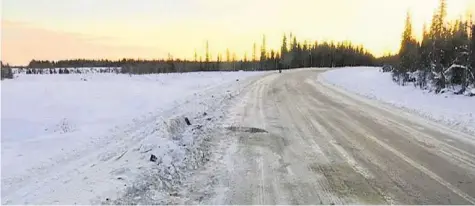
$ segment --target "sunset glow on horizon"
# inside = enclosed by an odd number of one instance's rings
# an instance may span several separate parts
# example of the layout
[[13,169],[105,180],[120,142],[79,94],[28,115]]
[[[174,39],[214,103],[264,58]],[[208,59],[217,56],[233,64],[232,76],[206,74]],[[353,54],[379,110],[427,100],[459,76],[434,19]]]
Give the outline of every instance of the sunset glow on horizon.
[[[95,59],[106,58],[110,59],[131,58],[151,59],[166,58],[169,52],[176,58],[193,59],[195,50],[203,57],[205,52],[205,42],[209,40],[210,50],[213,60],[220,52],[224,57],[227,47],[241,59],[246,52],[249,59],[254,41],[259,51],[263,34],[267,39],[267,49],[280,49],[283,33],[293,33],[299,40],[320,41],[324,40],[343,41],[348,40],[355,44],[362,44],[377,57],[389,52],[393,53],[398,51],[406,13],[410,10],[413,20],[414,30],[417,36],[421,35],[424,22],[429,23],[433,13],[438,5],[438,0],[258,0],[78,0],[2,0],[2,47],[1,56],[3,62],[18,65],[25,65],[32,59],[49,60],[74,59],[78,58]],[[448,0],[449,19],[464,17],[469,13],[475,14],[475,0]]]

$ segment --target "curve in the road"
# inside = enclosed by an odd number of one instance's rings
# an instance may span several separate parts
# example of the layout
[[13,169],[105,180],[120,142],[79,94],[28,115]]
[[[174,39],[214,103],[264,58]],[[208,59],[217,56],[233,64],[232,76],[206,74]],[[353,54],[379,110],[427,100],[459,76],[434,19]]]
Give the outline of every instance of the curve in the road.
[[226,130],[226,147],[233,148],[221,153],[228,158],[222,158],[226,166],[214,172],[225,174],[220,177],[215,196],[202,200],[201,203],[230,204],[475,204],[475,145],[471,136],[446,129],[437,129],[437,124],[424,122],[417,118],[409,119],[405,116],[398,115],[398,110],[378,107],[352,97],[317,80],[320,71],[312,70],[301,70],[268,75],[258,80],[241,97],[241,102],[230,111],[229,125],[238,128],[257,128],[267,132],[249,132],[250,130]]

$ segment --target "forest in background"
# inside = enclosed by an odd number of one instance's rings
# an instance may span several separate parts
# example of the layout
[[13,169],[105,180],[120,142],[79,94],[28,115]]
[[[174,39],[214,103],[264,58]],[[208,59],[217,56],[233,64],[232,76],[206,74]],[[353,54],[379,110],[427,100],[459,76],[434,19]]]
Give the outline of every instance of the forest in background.
[[[284,34],[282,38],[282,44],[280,50],[266,49],[266,38],[264,35],[259,49],[254,42],[252,49],[252,53],[249,57],[246,53],[243,59],[237,59],[236,54],[227,49],[224,55],[220,53],[212,55],[209,51],[209,42],[205,42],[206,48],[203,55],[199,55],[195,52],[194,59],[190,60],[185,59],[173,58],[171,54],[165,59],[150,60],[132,59],[124,59],[115,61],[106,59],[96,60],[80,59],[55,61],[41,60],[32,60],[27,66],[11,66],[2,64],[2,68],[20,68],[26,70],[28,74],[48,74],[53,73],[53,68],[113,67],[120,67],[121,73],[140,74],[181,72],[206,71],[234,71],[238,70],[251,71],[260,71],[297,68],[306,67],[334,67],[351,66],[374,65],[375,57],[361,45],[353,45],[350,41],[342,42],[319,42],[299,41],[295,35],[289,34]],[[11,74],[11,71],[4,73]]]
[[434,13],[430,24],[425,24],[422,29],[423,33],[422,37],[419,41],[414,37],[411,14],[408,12],[405,24],[405,28],[402,35],[401,48],[397,55],[381,57],[378,62],[386,64],[383,68],[383,72],[392,72],[393,80],[400,85],[405,85],[409,83],[413,83],[417,87],[437,93],[442,93],[452,90],[456,94],[467,94],[467,88],[475,89],[475,25],[471,16],[453,21],[447,21],[447,0],[440,0],[438,9]]
[[[445,92],[448,87],[460,86],[458,93],[464,93],[467,87],[475,88],[475,40],[474,36],[475,26],[471,17],[463,18],[453,21],[447,21],[447,0],[440,0],[439,8],[434,12],[431,23],[423,25],[423,34],[419,41],[414,35],[411,16],[408,12],[404,31],[402,37],[400,51],[396,54],[376,58],[361,45],[355,45],[348,41],[342,42],[334,42],[300,41],[292,33],[283,35],[280,50],[266,49],[266,39],[264,35],[258,49],[256,42],[252,46],[252,55],[245,54],[243,59],[237,59],[235,54],[228,49],[224,53],[210,54],[209,49],[209,42],[205,41],[205,50],[200,55],[195,51],[194,59],[185,59],[175,58],[169,53],[168,58],[152,60],[134,59],[109,60],[105,59],[94,60],[78,59],[54,61],[44,60],[31,60],[27,66],[11,66],[2,62],[2,78],[13,78],[13,73],[10,68],[20,68],[28,74],[44,74],[80,72],[77,68],[90,68],[94,67],[113,68],[120,68],[120,70],[102,69],[97,71],[104,72],[117,72],[133,74],[165,73],[203,71],[259,71],[308,67],[376,66],[383,66],[383,72],[392,72],[394,81],[401,85],[412,83],[422,89],[434,90],[436,93]],[[61,68],[58,71],[52,68]]]

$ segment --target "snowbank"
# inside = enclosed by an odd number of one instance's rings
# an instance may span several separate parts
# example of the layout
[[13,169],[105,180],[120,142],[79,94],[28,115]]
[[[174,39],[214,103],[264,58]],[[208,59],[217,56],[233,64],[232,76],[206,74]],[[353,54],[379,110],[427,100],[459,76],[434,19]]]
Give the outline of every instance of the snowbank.
[[[2,204],[25,204],[29,203],[48,204],[88,204],[92,201],[106,201],[105,197],[110,198],[135,184],[137,179],[153,172],[161,178],[179,179],[171,177],[182,174],[176,170],[188,165],[199,164],[201,153],[205,152],[201,144],[204,140],[194,136],[200,128],[190,127],[183,123],[185,114],[201,114],[220,102],[216,98],[222,99],[236,91],[245,82],[239,80],[262,74],[258,72],[200,72],[196,73],[145,75],[102,74],[20,75],[16,79],[1,81],[2,97],[1,129],[2,167]],[[151,153],[158,158],[155,162],[150,161]]]
[[349,91],[399,107],[416,113],[427,118],[446,124],[460,130],[472,133],[475,133],[475,98],[459,95],[447,94],[436,94],[416,88],[411,84],[404,86],[399,86],[392,81],[391,74],[379,72],[379,68],[369,67],[357,67],[353,68],[345,68],[333,70],[323,73],[320,77],[325,81]]

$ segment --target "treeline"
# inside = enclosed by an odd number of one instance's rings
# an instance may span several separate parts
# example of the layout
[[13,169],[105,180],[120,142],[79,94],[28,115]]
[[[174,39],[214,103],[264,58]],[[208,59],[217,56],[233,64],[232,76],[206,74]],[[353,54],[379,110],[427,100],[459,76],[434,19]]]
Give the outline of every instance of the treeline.
[[355,46],[348,41],[344,42],[315,42],[312,44],[306,41],[302,42],[298,42],[296,37],[291,34],[290,35],[291,42],[287,48],[287,38],[284,34],[279,59],[279,67],[299,68],[304,67],[331,67],[354,66],[369,66],[374,65],[375,57],[370,53],[361,45]]
[[[231,53],[228,48],[225,53],[225,57],[220,53],[213,55],[209,52],[209,43],[206,41],[206,48],[204,58],[196,53],[193,60],[189,60],[174,58],[170,55],[167,59],[150,60],[132,59],[124,59],[115,61],[105,59],[97,60],[79,59],[71,60],[51,61],[33,60],[25,67],[31,69],[36,69],[102,67],[120,67],[122,73],[141,74],[204,71],[231,71],[240,70],[251,71],[260,70],[258,71],[310,67],[333,67],[369,65],[374,65],[375,58],[362,46],[353,45],[349,42],[322,42],[298,41],[297,37],[291,34],[287,35],[283,34],[282,43],[280,49],[276,50],[266,48],[266,38],[264,35],[258,52],[257,44],[253,43],[252,55],[248,58],[246,53],[242,59],[237,59],[235,53]],[[40,71],[32,70],[27,74],[42,73],[53,73],[56,71]]]
[[[167,60],[134,62],[129,62],[121,66],[123,73],[133,73],[137,74],[146,73],[159,73],[178,72],[201,71],[214,71],[257,70],[261,71],[307,67],[332,67],[374,65],[374,56],[361,46],[355,46],[348,42],[341,42],[337,43],[331,42],[325,42],[321,43],[315,42],[311,45],[308,41],[299,42],[296,37],[290,34],[289,38],[284,34],[280,51],[266,49],[266,40],[265,36],[263,37],[259,57],[257,57],[256,44],[254,44],[252,56],[248,59],[246,54],[242,60],[236,60],[235,54],[231,55],[228,49],[226,52],[226,59],[220,54],[218,54],[216,60],[212,61],[209,52],[207,43],[204,61],[195,53],[195,61],[190,61],[170,58]],[[292,38],[292,42],[287,40]]]
[[4,65],[2,61],[0,61],[1,67],[1,78],[2,80],[6,78],[8,79],[12,79],[13,78],[13,74],[12,70],[8,64]]
[[457,20],[450,22],[446,20],[447,16],[447,4],[446,0],[440,0],[439,8],[434,12],[430,26],[424,25],[422,40],[418,41],[414,38],[411,17],[408,13],[402,38],[400,51],[397,55],[383,57],[378,61],[383,61],[392,66],[385,66],[383,70],[392,72],[394,81],[402,85],[412,82],[419,88],[432,90],[437,93],[445,92],[452,89],[457,94],[467,94],[467,88],[475,88],[475,25],[471,18]]
[[119,67],[124,64],[130,62],[134,61],[130,59],[124,59],[119,61],[115,61],[104,59],[95,60],[81,59],[75,59],[73,60],[67,60],[53,61],[31,60],[27,66],[29,68],[55,68],[88,67]]
[[118,67],[83,67],[79,68],[12,68],[13,74],[78,74],[97,73],[120,73],[122,68]]

